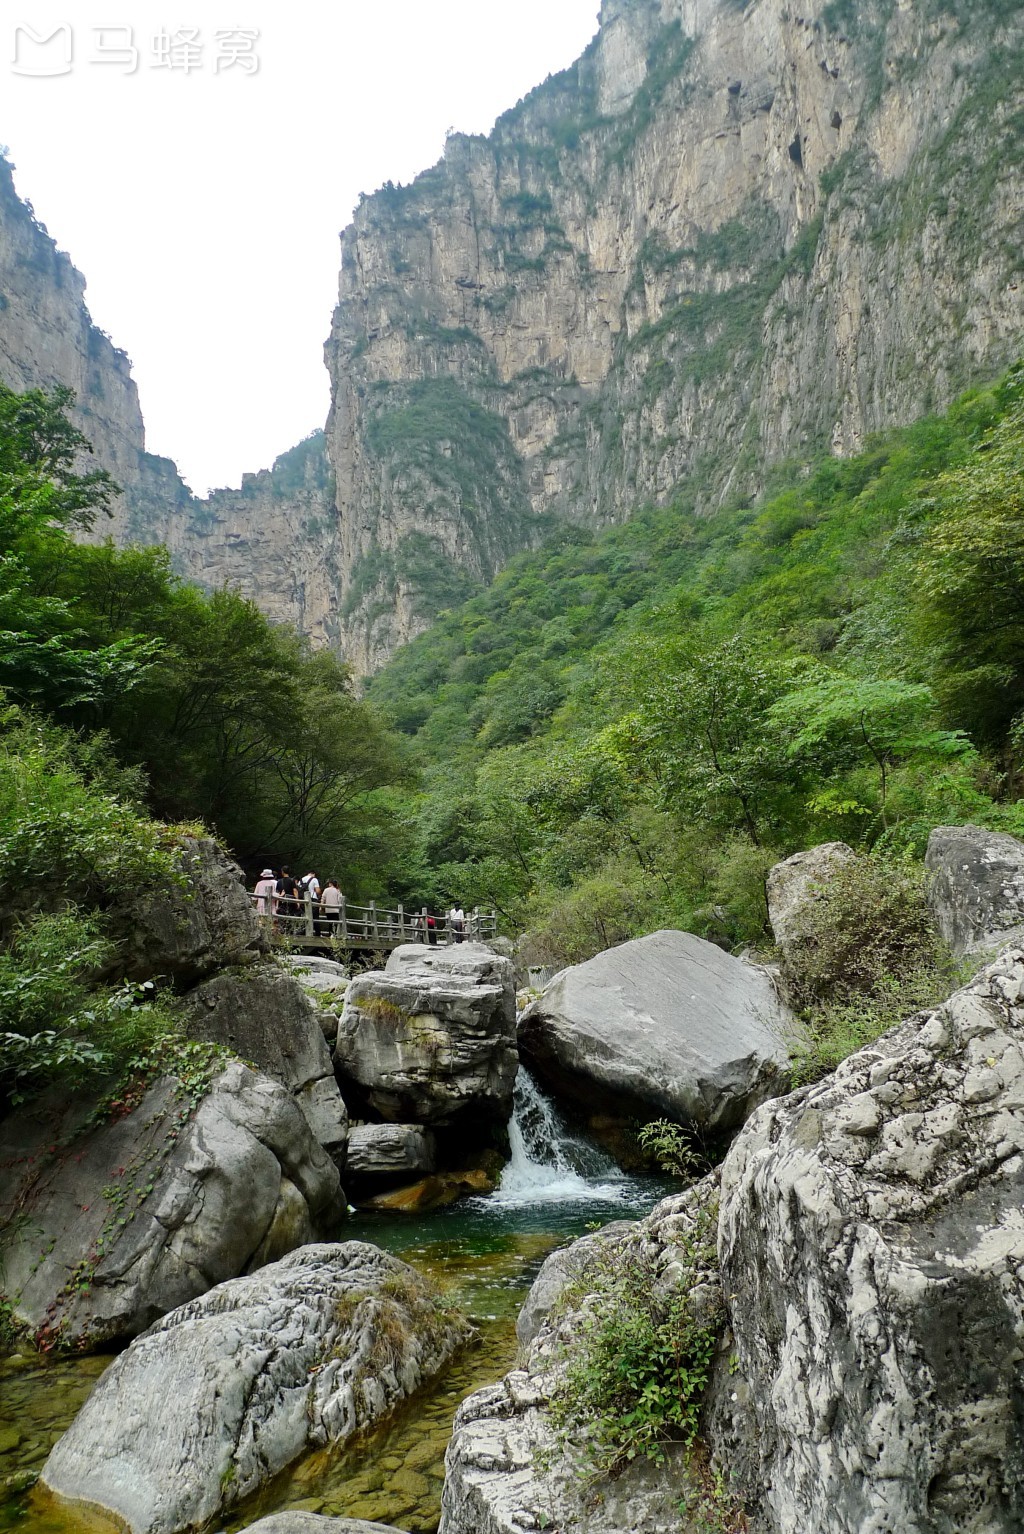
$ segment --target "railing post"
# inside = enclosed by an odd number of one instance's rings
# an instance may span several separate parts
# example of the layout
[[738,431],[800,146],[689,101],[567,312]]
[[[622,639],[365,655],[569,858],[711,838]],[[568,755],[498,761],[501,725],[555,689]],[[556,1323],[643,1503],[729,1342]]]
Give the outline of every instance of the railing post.
[[372,933],[375,940],[379,935],[376,905],[376,901],[371,901],[369,906],[370,920],[369,924],[372,928]]
[[420,941],[425,945],[429,945],[428,920],[428,909],[425,905],[421,911],[421,932]]
[[347,943],[348,932],[347,909],[347,904],[346,897],[342,896],[341,898],[339,914],[342,944]]
[[400,943],[404,942],[405,936],[405,920],[404,905],[399,904],[398,909],[398,934]]
[[305,932],[308,937],[314,936],[313,904],[311,894],[307,888],[304,896],[305,918]]

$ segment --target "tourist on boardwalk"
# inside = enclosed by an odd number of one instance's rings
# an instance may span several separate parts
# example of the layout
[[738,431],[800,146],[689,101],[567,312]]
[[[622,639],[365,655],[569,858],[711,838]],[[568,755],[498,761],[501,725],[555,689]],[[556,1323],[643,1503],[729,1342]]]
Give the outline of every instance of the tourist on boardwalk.
[[276,911],[277,899],[277,884],[271,869],[265,868],[262,872],[254,891],[257,901],[257,914],[261,917],[273,917]]
[[428,945],[436,947],[438,938],[437,927],[437,920],[433,914],[428,914],[426,918],[427,936]]
[[456,904],[450,910],[448,919],[451,938],[455,943],[462,943],[464,937],[465,923],[465,914],[460,905]]
[[315,904],[319,902],[321,897],[321,887],[319,879],[315,873],[310,872],[304,875],[299,881],[300,889],[304,897],[308,897]]
[[285,917],[296,917],[301,915],[301,907],[299,897],[299,883],[286,867],[282,867],[280,876],[277,882],[278,914]]
[[337,880],[331,878],[321,893],[319,905],[321,920],[321,935],[332,936],[339,920],[343,899]]

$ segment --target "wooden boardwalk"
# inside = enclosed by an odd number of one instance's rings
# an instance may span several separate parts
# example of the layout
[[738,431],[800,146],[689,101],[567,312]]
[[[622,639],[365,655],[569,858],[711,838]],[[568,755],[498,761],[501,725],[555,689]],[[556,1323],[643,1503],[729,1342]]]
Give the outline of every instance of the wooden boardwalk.
[[[272,934],[273,939],[293,950],[329,953],[339,950],[389,951],[408,943],[445,946],[458,940],[449,930],[447,916],[430,912],[426,907],[418,911],[407,911],[402,905],[394,909],[381,908],[372,902],[367,906],[354,905],[343,897],[336,919],[329,919],[315,910],[312,901],[282,902],[274,913],[260,913],[260,920]],[[466,914],[463,941],[489,941],[497,935],[497,914],[476,909]],[[251,891],[250,898],[258,910],[260,902]]]

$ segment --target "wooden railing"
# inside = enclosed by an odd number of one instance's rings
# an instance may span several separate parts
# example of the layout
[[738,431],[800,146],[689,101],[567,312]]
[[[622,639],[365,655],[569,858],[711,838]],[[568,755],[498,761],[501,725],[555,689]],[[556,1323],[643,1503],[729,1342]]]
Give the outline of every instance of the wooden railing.
[[[447,916],[431,912],[425,906],[416,912],[401,905],[394,909],[379,907],[373,902],[365,906],[353,904],[343,896],[336,913],[324,911],[308,897],[291,900],[278,897],[272,901],[250,892],[250,899],[257,908],[261,921],[277,935],[302,946],[329,948],[336,945],[348,947],[388,948],[410,943],[446,945],[461,941],[488,941],[497,935],[497,915],[495,911],[481,911],[478,907],[467,913],[461,935],[452,930]],[[274,904],[274,911],[259,911],[260,905]]]

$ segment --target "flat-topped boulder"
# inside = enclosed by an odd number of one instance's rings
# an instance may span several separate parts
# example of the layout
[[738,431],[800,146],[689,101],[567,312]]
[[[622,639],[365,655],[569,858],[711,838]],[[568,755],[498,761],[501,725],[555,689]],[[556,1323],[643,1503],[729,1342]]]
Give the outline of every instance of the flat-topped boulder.
[[622,1118],[664,1116],[714,1133],[736,1128],[759,1102],[788,1089],[789,1044],[797,1027],[768,973],[688,933],[668,929],[606,951],[586,963],[562,971],[521,1017],[518,1035],[521,1054],[543,1083],[588,1113]]
[[436,1146],[433,1134],[422,1126],[394,1124],[365,1124],[353,1128],[349,1135],[346,1168],[354,1187],[358,1182],[377,1183],[404,1178],[408,1180],[419,1174],[433,1173],[436,1163]]
[[316,1138],[337,1159],[343,1156],[347,1138],[348,1114],[335,1078],[330,1052],[316,1007],[295,977],[275,965],[264,964],[218,974],[192,990],[184,1002],[185,1024],[191,1037],[221,1044],[286,1086],[296,1098]]
[[930,835],[925,862],[930,876],[929,902],[940,933],[957,957],[996,950],[1024,937],[1024,845],[1014,837],[973,826],[937,827]]
[[437,1291],[412,1268],[371,1245],[351,1243],[308,1246],[250,1276],[235,1279],[165,1316],[113,1363],[44,1465],[40,1484],[63,1501],[99,1510],[132,1534],[178,1534],[204,1526],[252,1494],[304,1452],[343,1443],[372,1425],[436,1374],[472,1332],[466,1323],[443,1307]]
[[283,1086],[235,1061],[217,1071],[196,1110],[189,1101],[195,1087],[172,1075],[157,1079],[135,1103],[119,1103],[97,1124],[94,1099],[58,1103],[43,1099],[12,1114],[0,1128],[0,1156],[5,1166],[0,1250],[5,1292],[16,1319],[40,1344],[95,1348],[136,1335],[168,1311],[223,1282],[308,1242],[343,1218],[346,1205],[337,1168],[312,1135],[297,1102]]
[[504,1125],[510,1115],[518,1058],[515,1039],[515,1005],[511,962],[476,944],[441,950],[406,944],[391,955],[386,971],[358,975],[348,987],[338,1029],[334,1061],[346,1098],[371,1110],[368,1115],[390,1122],[451,1127],[456,1124],[483,1126]]

